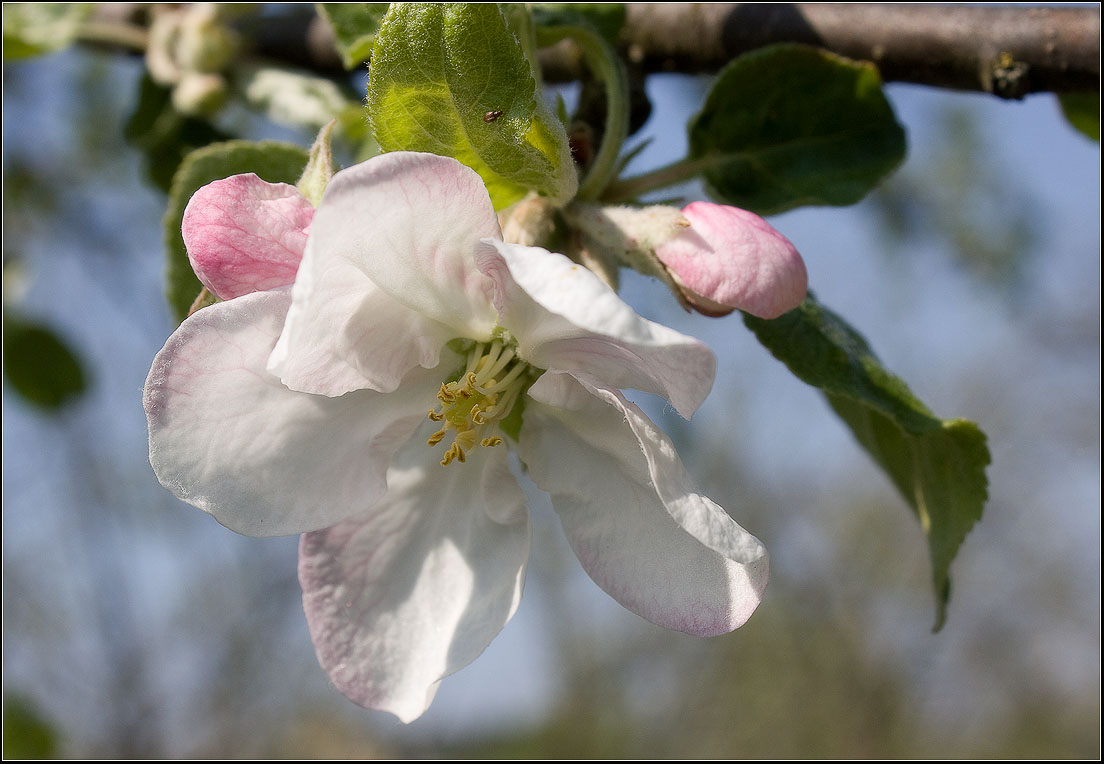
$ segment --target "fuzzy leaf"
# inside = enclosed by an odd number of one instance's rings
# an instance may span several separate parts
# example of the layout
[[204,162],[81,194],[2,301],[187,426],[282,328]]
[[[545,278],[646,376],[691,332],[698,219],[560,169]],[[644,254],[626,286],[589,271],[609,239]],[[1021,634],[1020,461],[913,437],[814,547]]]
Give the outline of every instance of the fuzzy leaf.
[[495,4],[465,4],[393,3],[377,35],[371,63],[367,108],[377,142],[384,151],[422,151],[453,157],[480,173],[497,210],[511,205],[532,189],[560,204],[573,197],[578,183],[563,127],[539,96],[527,59],[501,11]]

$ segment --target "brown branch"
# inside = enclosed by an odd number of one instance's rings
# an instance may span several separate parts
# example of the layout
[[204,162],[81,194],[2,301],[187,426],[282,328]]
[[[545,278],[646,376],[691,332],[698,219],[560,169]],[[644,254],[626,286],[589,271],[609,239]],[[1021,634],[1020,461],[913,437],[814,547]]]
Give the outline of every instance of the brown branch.
[[[867,4],[753,4],[629,3],[622,41],[630,59],[645,71],[714,72],[741,53],[774,43],[795,42],[819,46],[848,57],[876,62],[885,81],[903,81],[948,88],[988,92],[1004,98],[1020,98],[1031,92],[1097,91],[1099,87],[1100,33],[1100,8],[1048,8]],[[572,50],[558,47],[542,53],[541,63],[550,81],[577,79],[583,70]]]
[[[875,4],[629,3],[621,41],[631,65],[640,72],[715,72],[741,53],[778,42],[797,42],[819,46],[851,58],[876,62],[885,81],[903,81],[938,87],[987,92],[1005,98],[1020,98],[1029,93],[1098,91],[1100,75],[1100,7],[1064,8]],[[251,19],[242,30],[258,55],[332,77],[344,72],[334,51],[332,30],[308,6],[288,8],[282,15]],[[567,43],[541,52],[541,64],[550,82],[585,78],[585,68],[578,53]],[[101,4],[100,8],[129,7],[125,4]]]

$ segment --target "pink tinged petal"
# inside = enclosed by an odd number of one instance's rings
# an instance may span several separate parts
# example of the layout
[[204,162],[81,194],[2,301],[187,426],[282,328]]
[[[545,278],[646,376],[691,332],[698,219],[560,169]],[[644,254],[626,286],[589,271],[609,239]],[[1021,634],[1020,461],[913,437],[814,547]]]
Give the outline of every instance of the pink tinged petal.
[[572,548],[590,576],[620,603],[653,623],[702,637],[729,632],[745,623],[757,606],[769,576],[768,555],[760,542],[737,524],[715,503],[695,491],[669,439],[634,405],[615,392],[565,375],[544,375],[531,389],[519,446],[522,458],[536,484],[550,493]]
[[281,335],[268,362],[268,369],[292,390],[335,397],[351,391],[366,389],[392,393],[414,367],[434,368],[438,365],[442,348],[456,334],[453,330],[406,307],[376,287],[363,272],[346,260],[307,257],[292,290],[293,302]]
[[790,241],[759,216],[739,208],[695,201],[682,210],[692,226],[656,249],[656,255],[683,285],[712,302],[739,309],[763,318],[775,318],[798,306],[806,296],[807,274],[802,258]]
[[440,466],[422,442],[414,456],[388,473],[389,493],[365,512],[328,529],[301,537],[299,571],[306,615],[318,658],[338,689],[363,707],[390,711],[406,723],[416,719],[429,706],[440,680],[469,664],[479,655],[513,615],[520,601],[529,546],[529,525],[524,496],[507,467],[505,448],[477,448],[463,465]]
[[664,396],[682,416],[689,418],[712,388],[716,362],[713,353],[701,342],[639,316],[593,273],[562,255],[540,249],[484,239],[476,251],[476,263],[495,283],[495,304],[500,313],[500,323],[512,332],[518,341],[518,354],[535,366],[553,371],[586,372],[612,387],[636,389]]
[[279,334],[291,299],[287,290],[253,293],[203,309],[182,323],[155,359],[146,382],[144,400],[150,435],[150,461],[161,483],[180,498],[209,513],[232,530],[252,536],[288,535],[327,527],[372,505],[386,490],[385,475],[392,456],[425,417],[441,381],[439,372],[419,370],[408,378],[399,392],[386,395],[362,390],[337,399],[290,391],[264,368]]
[[182,234],[192,267],[202,283],[220,299],[227,300],[256,291],[263,291],[292,284],[304,250],[315,209],[292,185],[267,183],[251,173],[231,177],[208,184],[194,194],[184,212]]
[[477,174],[452,158],[411,152],[387,153],[336,174],[327,189],[313,222],[303,267],[311,266],[317,276],[329,268],[329,260],[345,260],[364,273],[376,286],[410,309],[451,328],[453,335],[483,340],[489,338],[497,317],[491,302],[489,281],[477,270],[472,259],[474,245],[483,237],[500,237],[500,229],[484,185]]

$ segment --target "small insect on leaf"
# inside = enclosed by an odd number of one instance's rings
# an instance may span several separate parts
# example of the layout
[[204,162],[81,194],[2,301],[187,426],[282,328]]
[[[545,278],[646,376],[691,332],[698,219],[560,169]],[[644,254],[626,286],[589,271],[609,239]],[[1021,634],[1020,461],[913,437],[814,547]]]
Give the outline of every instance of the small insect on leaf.
[[500,110],[493,110],[485,113],[483,117],[483,121],[487,123],[494,122],[504,113]]

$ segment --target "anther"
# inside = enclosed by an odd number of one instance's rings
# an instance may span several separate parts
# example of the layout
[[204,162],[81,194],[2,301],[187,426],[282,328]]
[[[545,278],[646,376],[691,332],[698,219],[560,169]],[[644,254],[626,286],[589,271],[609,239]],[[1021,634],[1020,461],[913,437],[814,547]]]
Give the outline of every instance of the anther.
[[455,457],[455,444],[445,453],[444,457],[440,463],[443,466],[448,466],[452,462]]

